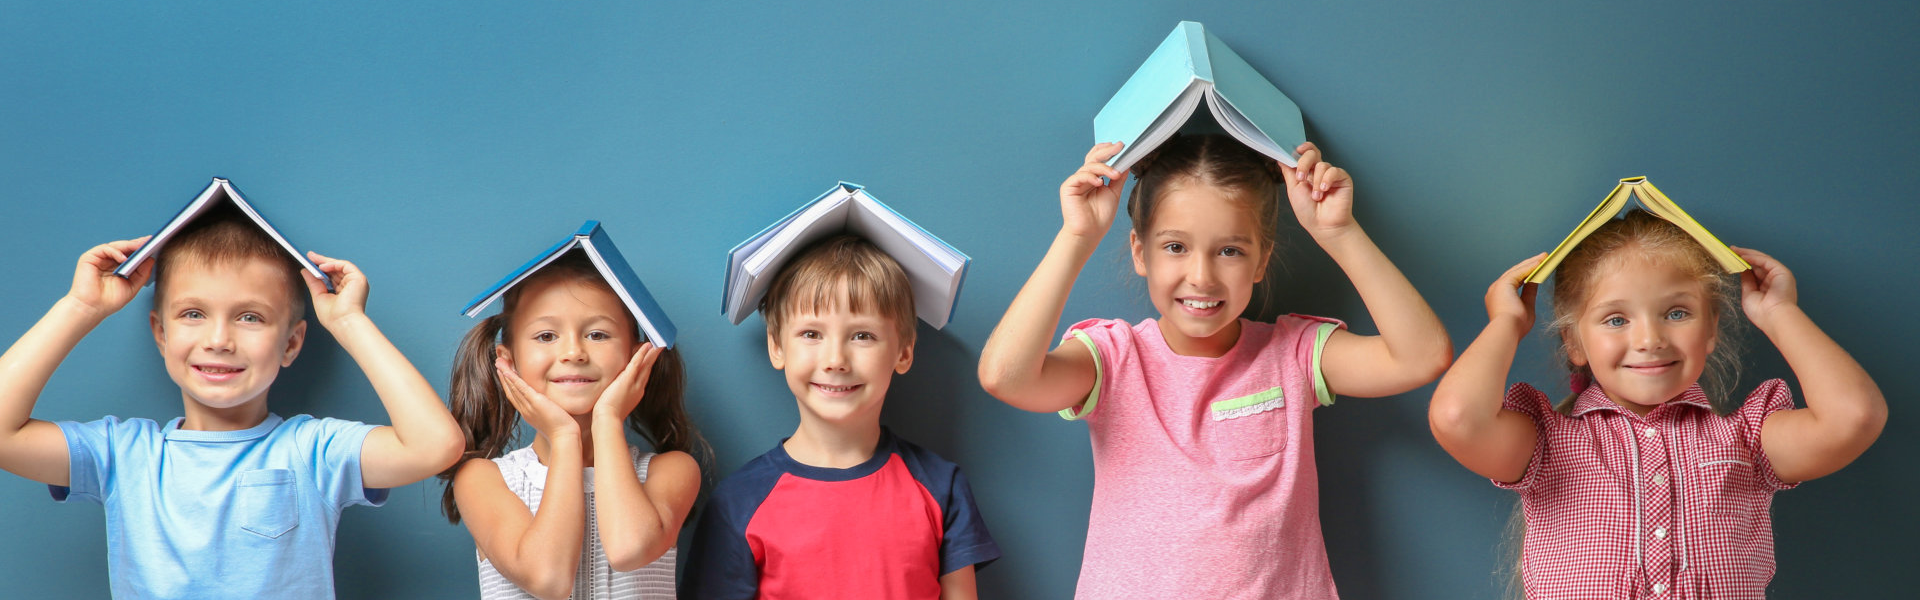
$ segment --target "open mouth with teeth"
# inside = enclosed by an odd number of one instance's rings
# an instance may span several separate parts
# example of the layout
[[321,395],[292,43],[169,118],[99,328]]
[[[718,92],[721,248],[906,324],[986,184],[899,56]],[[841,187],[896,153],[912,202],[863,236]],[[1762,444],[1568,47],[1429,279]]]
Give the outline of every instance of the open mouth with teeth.
[[597,379],[581,376],[571,376],[549,379],[550,383],[564,385],[588,385],[597,381]]
[[837,386],[818,383],[812,383],[813,387],[818,390],[826,393],[836,395],[849,393],[863,386],[863,384],[859,384],[839,385]]
[[224,381],[232,378],[246,369],[243,367],[237,367],[218,365],[194,365],[192,368],[198,373],[210,380],[217,381]]
[[1209,301],[1190,299],[1182,299],[1178,301],[1185,307],[1200,310],[1207,310],[1215,308],[1221,305],[1224,302],[1220,300],[1213,300]]

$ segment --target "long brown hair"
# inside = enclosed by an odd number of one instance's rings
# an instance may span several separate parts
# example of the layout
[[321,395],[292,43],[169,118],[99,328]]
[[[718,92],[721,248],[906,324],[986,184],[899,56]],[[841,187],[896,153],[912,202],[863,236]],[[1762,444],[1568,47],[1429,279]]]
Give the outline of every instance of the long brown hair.
[[[501,313],[485,318],[466,334],[458,347],[452,370],[449,393],[450,411],[462,430],[466,447],[458,462],[438,476],[446,483],[441,504],[442,511],[454,525],[462,521],[451,484],[455,474],[469,460],[498,458],[518,437],[520,416],[506,398],[495,370],[496,347],[512,336],[508,329],[522,293],[532,282],[559,277],[612,290],[584,253],[573,251],[552,262],[503,295]],[[711,450],[685,411],[684,399],[686,380],[685,368],[677,348],[663,350],[651,370],[642,401],[627,418],[628,428],[651,445],[655,452],[683,451],[690,454],[703,466],[710,462]],[[629,316],[630,339],[640,339],[638,324]]]

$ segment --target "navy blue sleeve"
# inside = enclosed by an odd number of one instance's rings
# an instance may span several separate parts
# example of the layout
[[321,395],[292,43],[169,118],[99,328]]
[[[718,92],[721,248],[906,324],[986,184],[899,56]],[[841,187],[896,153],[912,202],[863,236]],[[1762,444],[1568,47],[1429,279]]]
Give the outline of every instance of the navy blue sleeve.
[[967,479],[959,468],[955,465],[947,497],[942,503],[945,528],[941,547],[941,574],[945,575],[968,565],[973,565],[978,570],[1000,557],[1001,551],[991,536],[980,514]]
[[939,504],[942,510],[943,533],[940,554],[940,572],[943,576],[971,564],[977,571],[1001,556],[1001,551],[990,535],[971,492],[970,484],[958,465],[905,440],[898,440],[898,448],[913,475]]
[[688,553],[684,553],[685,567],[678,585],[678,598],[691,600],[752,599],[759,597],[759,567],[746,537],[745,529],[778,480],[782,472],[763,456],[750,461],[717,485],[698,519]]

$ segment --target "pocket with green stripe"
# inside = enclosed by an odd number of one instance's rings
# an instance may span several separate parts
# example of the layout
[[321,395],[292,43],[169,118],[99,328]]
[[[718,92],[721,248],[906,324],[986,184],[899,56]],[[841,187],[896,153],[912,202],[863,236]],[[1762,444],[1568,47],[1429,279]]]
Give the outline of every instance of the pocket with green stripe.
[[1241,460],[1264,457],[1279,452],[1284,446],[1287,412],[1281,409],[1285,407],[1287,398],[1282,386],[1275,387],[1239,397],[1212,402],[1208,406],[1208,420],[1201,426],[1208,431],[1204,437],[1215,456],[1231,460]]

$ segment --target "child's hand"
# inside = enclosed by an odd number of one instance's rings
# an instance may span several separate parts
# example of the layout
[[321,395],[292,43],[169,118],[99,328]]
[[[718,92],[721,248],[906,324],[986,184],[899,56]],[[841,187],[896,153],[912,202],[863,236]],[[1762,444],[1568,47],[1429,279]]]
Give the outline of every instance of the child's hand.
[[652,368],[663,350],[648,341],[637,349],[624,369],[603,392],[594,405],[593,417],[596,421],[606,419],[616,422],[624,421],[642,400]]
[[1344,232],[1355,225],[1352,215],[1353,181],[1346,171],[1321,160],[1321,153],[1313,143],[1309,142],[1299,146],[1296,151],[1299,155],[1296,168],[1279,167],[1286,185],[1289,201],[1299,222],[1309,233],[1317,238],[1325,234]]
[[1759,251],[1745,248],[1733,247],[1734,251],[1753,268],[1741,274],[1742,306],[1749,320],[1763,330],[1770,328],[1774,315],[1783,308],[1797,307],[1797,285],[1793,274],[1777,260]]
[[330,277],[334,286],[334,292],[329,293],[321,280],[303,269],[300,273],[311,295],[314,312],[321,324],[331,330],[341,319],[354,315],[363,315],[369,291],[369,285],[363,273],[351,262],[330,258],[309,250],[308,258]]
[[1520,331],[1530,331],[1535,321],[1535,301],[1538,285],[1524,282],[1525,277],[1547,256],[1544,252],[1527,259],[1506,271],[1489,289],[1485,298],[1485,302],[1490,324],[1507,318],[1519,326]]
[[93,247],[84,253],[78,261],[69,296],[102,317],[121,309],[136,296],[151,274],[155,261],[149,260],[140,265],[129,277],[124,279],[114,274],[114,270],[151,237],[150,235],[135,239],[110,242]]
[[1113,221],[1118,208],[1120,193],[1128,175],[1107,165],[1104,162],[1120,152],[1122,144],[1118,142],[1096,144],[1087,155],[1085,164],[1062,183],[1060,190],[1061,207],[1063,215],[1063,232],[1089,238],[1099,238],[1107,232]]
[[546,436],[550,440],[561,434],[579,434],[579,424],[574,418],[558,405],[542,394],[534,390],[517,374],[511,362],[503,357],[495,357],[496,373],[505,396],[522,418],[538,432]]

